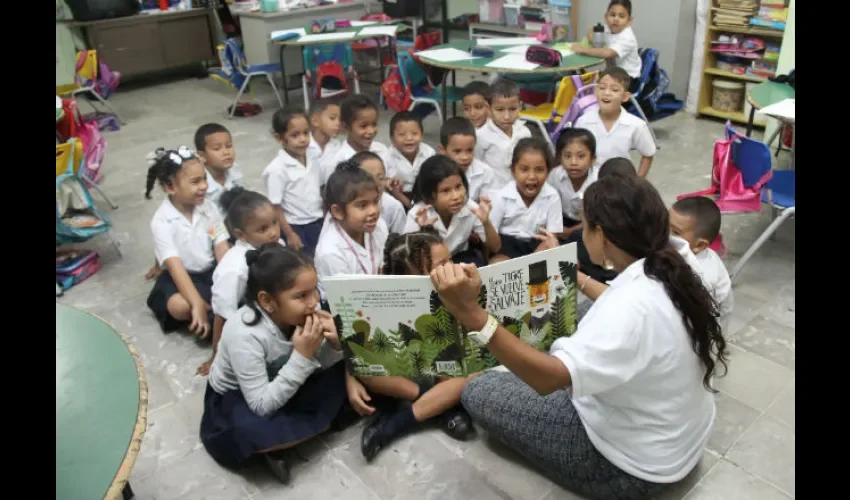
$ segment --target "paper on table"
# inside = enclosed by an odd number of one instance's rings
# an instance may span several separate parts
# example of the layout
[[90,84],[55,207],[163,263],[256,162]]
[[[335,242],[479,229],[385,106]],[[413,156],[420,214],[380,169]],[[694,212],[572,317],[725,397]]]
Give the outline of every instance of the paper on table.
[[513,38],[484,38],[476,40],[478,45],[487,46],[512,45],[532,45],[540,43],[536,38],[528,37],[517,37]]
[[515,46],[503,49],[500,49],[501,52],[507,54],[520,54],[525,55],[528,49],[528,45],[518,45],[520,46]]
[[275,40],[278,38],[290,33],[295,33],[302,37],[307,33],[303,27],[302,28],[292,29],[279,30],[271,32],[270,37],[271,40]]
[[572,44],[568,43],[562,43],[553,45],[553,49],[557,50],[561,53],[563,57],[567,57],[572,55],[575,53],[571,49]]
[[359,36],[376,35],[395,36],[397,31],[398,27],[397,25],[392,25],[388,26],[372,26],[363,28],[358,32]]
[[519,70],[533,70],[539,66],[538,64],[532,63],[526,60],[524,55],[518,54],[509,54],[492,61],[485,65],[488,67]]
[[378,24],[378,21],[369,21],[351,20],[350,23],[351,27],[360,27],[373,25]]
[[477,57],[470,54],[470,53],[454,48],[444,48],[442,49],[434,49],[422,51],[417,53],[418,56],[441,62],[450,62],[463,60],[476,59]]
[[762,114],[776,118],[784,121],[795,122],[795,99],[786,99],[784,100],[765,107],[760,110]]
[[323,41],[330,40],[347,40],[353,38],[356,34],[352,32],[340,32],[338,33],[334,33],[312,34],[300,37],[298,41],[301,42]]

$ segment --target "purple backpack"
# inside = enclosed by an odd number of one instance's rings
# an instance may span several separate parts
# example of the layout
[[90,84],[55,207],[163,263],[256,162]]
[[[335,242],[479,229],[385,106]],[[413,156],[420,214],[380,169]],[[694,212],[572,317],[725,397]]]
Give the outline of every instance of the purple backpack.
[[590,110],[594,110],[598,109],[598,103],[594,92],[597,84],[593,83],[585,85],[582,80],[580,75],[572,75],[571,77],[573,84],[576,88],[576,92],[566,112],[550,136],[552,143],[556,144],[559,136],[565,128],[572,127],[576,120],[586,112]]

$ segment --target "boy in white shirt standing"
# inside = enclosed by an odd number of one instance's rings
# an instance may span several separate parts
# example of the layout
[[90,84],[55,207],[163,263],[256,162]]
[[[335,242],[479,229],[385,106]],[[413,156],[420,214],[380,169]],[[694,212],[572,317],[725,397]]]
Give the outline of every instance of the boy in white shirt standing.
[[600,165],[610,158],[620,157],[629,158],[631,149],[636,149],[642,156],[638,169],[638,176],[646,177],[651,167],[656,150],[656,146],[646,122],[624,110],[623,103],[628,101],[630,96],[629,90],[630,78],[626,71],[618,67],[612,67],[601,72],[595,92],[598,103],[598,111],[590,111],[579,117],[573,126],[590,130],[595,136],[597,145],[596,156],[596,164]]
[[421,117],[409,111],[402,111],[395,114],[390,121],[390,135],[392,143],[388,150],[380,155],[385,167],[387,180],[390,193],[404,205],[405,209],[409,209],[413,205],[411,200],[414,182],[424,161],[436,154],[434,148],[422,142],[424,134]]
[[734,306],[734,301],[730,277],[727,270],[720,257],[709,246],[719,233],[721,225],[721,213],[715,202],[711,198],[696,196],[681,199],[674,203],[670,211],[671,234],[686,240],[700,265],[705,282],[718,305],[719,319],[721,327],[725,328],[728,324],[729,316]]
[[475,153],[477,158],[492,168],[497,177],[498,189],[510,183],[513,179],[511,172],[511,160],[514,148],[521,139],[531,137],[531,132],[524,124],[518,121],[518,114],[521,108],[520,96],[520,89],[515,82],[505,79],[499,79],[491,85],[488,96],[490,113],[488,120],[478,131],[478,142]]
[[[623,68],[632,80],[628,90],[633,93],[638,89],[642,66],[637,39],[631,26],[633,18],[631,0],[611,0],[605,15],[605,46],[600,48],[586,47],[580,44],[573,44],[572,49],[575,53],[606,59],[609,67],[614,66]],[[593,39],[592,27],[588,32],[588,40]]]
[[337,102],[326,100],[320,100],[312,103],[309,114],[309,118],[311,129],[311,137],[308,152],[321,164],[335,154],[342,145],[342,141],[338,138],[340,130],[340,106]]

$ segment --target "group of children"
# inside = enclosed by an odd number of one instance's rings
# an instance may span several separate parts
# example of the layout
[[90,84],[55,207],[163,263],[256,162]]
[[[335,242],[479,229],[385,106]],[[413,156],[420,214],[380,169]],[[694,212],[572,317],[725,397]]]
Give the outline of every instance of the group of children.
[[[343,427],[358,415],[376,415],[363,432],[360,451],[369,460],[391,440],[427,420],[439,417],[447,434],[465,440],[475,431],[459,401],[466,379],[414,380],[397,377],[352,377],[344,370],[338,332],[321,295],[323,277],[350,274],[428,274],[434,267],[450,261],[486,265],[545,249],[547,235],[578,244],[581,270],[601,282],[611,280],[613,271],[592,263],[583,250],[581,226],[583,191],[601,175],[647,175],[656,149],[645,124],[621,109],[628,97],[630,76],[617,66],[601,72],[596,92],[600,110],[584,115],[558,138],[554,158],[547,142],[533,136],[517,116],[521,106],[518,86],[509,80],[470,84],[463,99],[464,116],[449,119],[441,126],[438,150],[424,144],[421,118],[412,112],[399,112],[390,119],[390,147],[376,142],[379,108],[365,95],[351,95],[341,102],[319,101],[309,111],[281,109],[272,118],[273,135],[282,148],[262,173],[266,195],[242,188],[231,135],[219,124],[200,126],[195,138],[196,153],[186,148],[158,152],[149,171],[146,196],[157,179],[168,194],[151,221],[157,264],[162,267],[147,302],[165,332],[184,325],[203,338],[212,333],[214,356],[198,370],[209,377],[201,428],[202,441],[210,454],[222,464],[235,465],[261,454],[281,481],[290,479],[285,450],[330,428]],[[722,263],[707,246],[718,235],[720,215],[711,199],[684,199],[672,207],[671,232],[687,241],[718,283],[729,280]],[[633,148],[643,156],[638,169],[627,158]],[[729,289],[712,285],[716,293],[731,296]]]

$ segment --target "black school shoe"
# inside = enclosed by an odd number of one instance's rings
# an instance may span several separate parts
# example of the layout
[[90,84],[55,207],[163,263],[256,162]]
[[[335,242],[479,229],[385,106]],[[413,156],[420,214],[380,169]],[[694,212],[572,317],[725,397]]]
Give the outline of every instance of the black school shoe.
[[388,413],[377,411],[371,422],[368,423],[361,436],[361,452],[367,461],[371,461],[385,444],[387,432],[385,431],[384,426],[387,420]]
[[442,423],[444,432],[454,439],[461,441],[465,441],[474,436],[476,432],[472,422],[471,417],[465,409],[459,405],[448,410],[442,414],[440,418]]
[[290,471],[290,467],[286,455],[283,450],[276,452],[272,452],[263,454],[264,457],[273,475],[283,484],[288,484],[291,476]]

